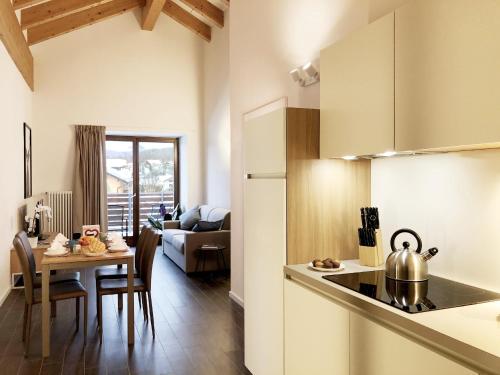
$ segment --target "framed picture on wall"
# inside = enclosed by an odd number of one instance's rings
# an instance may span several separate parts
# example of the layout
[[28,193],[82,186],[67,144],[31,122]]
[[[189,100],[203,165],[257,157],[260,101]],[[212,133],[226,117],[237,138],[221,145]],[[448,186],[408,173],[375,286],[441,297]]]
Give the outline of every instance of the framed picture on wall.
[[28,198],[32,196],[32,147],[31,128],[24,122],[24,198]]

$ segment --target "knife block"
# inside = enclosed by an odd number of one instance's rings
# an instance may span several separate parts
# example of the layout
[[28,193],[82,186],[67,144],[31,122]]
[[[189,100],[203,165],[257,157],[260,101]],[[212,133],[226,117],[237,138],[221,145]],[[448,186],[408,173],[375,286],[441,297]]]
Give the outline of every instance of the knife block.
[[381,230],[375,230],[376,246],[372,247],[363,246],[359,246],[359,256],[360,264],[365,266],[374,267],[384,264],[384,255],[382,241],[382,237]]

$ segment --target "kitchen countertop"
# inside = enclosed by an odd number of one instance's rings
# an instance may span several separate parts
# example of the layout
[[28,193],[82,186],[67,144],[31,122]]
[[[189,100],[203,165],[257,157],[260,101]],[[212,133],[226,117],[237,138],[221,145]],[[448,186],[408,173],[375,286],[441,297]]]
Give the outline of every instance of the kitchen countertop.
[[[359,314],[439,353],[473,368],[491,374],[500,374],[500,301],[496,301],[467,306],[413,314],[407,313],[322,278],[323,275],[334,274],[319,272],[309,269],[307,265],[290,265],[284,267],[285,277],[299,282],[327,296],[350,310]],[[371,271],[384,268],[384,266],[376,267],[369,267],[361,266],[357,260],[342,261],[347,267],[343,270],[335,274]]]

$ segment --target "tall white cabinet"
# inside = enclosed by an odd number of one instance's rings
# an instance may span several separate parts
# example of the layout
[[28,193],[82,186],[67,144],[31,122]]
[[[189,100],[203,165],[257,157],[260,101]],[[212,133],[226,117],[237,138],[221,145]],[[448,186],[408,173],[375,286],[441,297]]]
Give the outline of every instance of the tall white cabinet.
[[244,184],[244,288],[245,310],[245,366],[255,375],[283,375],[283,267],[286,260],[286,109],[283,108],[251,118],[247,118],[244,125],[244,163],[246,178]]

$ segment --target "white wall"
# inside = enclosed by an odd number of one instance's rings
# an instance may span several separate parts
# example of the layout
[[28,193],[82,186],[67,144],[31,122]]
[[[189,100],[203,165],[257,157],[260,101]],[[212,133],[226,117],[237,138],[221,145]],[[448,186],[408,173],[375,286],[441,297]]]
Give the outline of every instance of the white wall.
[[0,222],[0,305],[10,290],[10,251],[15,233],[21,229],[19,209],[22,205],[24,196],[23,144],[23,123],[26,122],[31,126],[34,133],[38,132],[31,120],[32,95],[30,90],[5,49],[4,45],[0,42],[0,118],[2,142],[2,154],[0,158],[0,174],[1,178],[0,189],[0,205],[1,209]]
[[212,42],[204,44],[204,138],[205,152],[204,156],[205,172],[205,202],[210,205],[230,208],[231,201],[230,184],[230,167],[231,163],[230,154],[231,149],[230,142],[230,110],[229,77],[229,12],[225,12],[225,25],[224,29],[212,28]]
[[[430,261],[429,268],[431,273],[482,287],[500,291],[500,244],[498,237],[500,226],[498,219],[500,208],[500,150],[490,150],[434,155],[381,159],[372,161],[372,203],[380,208],[385,251],[388,255],[390,247],[390,237],[398,228],[412,228],[421,236],[424,248],[437,247],[441,251]],[[396,241],[401,244],[401,237]]]
[[128,13],[36,45],[32,49],[35,58],[36,82],[33,105],[33,121],[40,130],[33,139],[37,145],[34,161],[34,190],[38,192],[71,189],[72,183],[74,156],[74,135],[73,124],[105,125],[110,131],[136,133],[146,135],[183,135],[181,159],[181,201],[187,206],[200,202],[203,197],[202,129],[203,115],[203,40],[165,15],[161,15],[153,32],[142,31],[138,19],[140,12]]
[[243,179],[241,146],[242,114],[270,101],[285,96],[289,97],[289,106],[319,108],[319,85],[303,88],[292,82],[288,72],[295,67],[319,57],[320,49],[332,43],[358,28],[367,24],[369,12],[368,0],[318,0],[313,2],[306,0],[252,0],[254,1],[231,1],[230,40],[231,121],[231,164],[232,254],[231,260],[232,280],[231,291],[243,299],[243,250],[242,187]]

